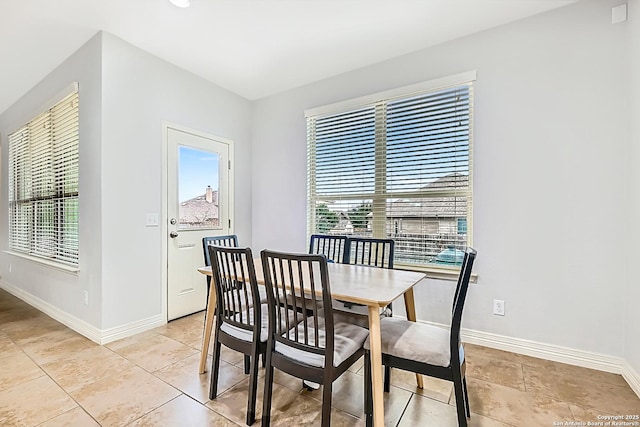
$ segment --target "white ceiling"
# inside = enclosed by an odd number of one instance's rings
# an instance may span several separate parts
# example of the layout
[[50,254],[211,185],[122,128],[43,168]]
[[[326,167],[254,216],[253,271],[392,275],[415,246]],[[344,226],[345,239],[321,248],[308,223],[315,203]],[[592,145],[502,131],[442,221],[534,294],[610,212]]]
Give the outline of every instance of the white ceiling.
[[4,111],[98,31],[105,30],[147,51],[251,100],[260,98],[489,28],[572,3],[577,0],[191,0],[191,8],[180,9],[163,0],[0,0],[0,114]]

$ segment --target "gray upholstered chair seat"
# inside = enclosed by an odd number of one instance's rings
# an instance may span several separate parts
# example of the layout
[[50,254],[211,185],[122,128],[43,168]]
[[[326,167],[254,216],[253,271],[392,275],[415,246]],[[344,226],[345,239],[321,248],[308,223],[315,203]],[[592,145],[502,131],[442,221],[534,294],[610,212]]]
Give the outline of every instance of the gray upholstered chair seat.
[[[341,322],[334,324],[334,366],[338,366],[357,351],[362,348],[364,341],[368,338],[369,334],[367,329],[351,324]],[[293,359],[311,366],[324,367],[325,365],[324,355],[314,354],[310,352],[300,350],[276,341],[275,346],[275,351]],[[319,332],[319,345],[324,348],[326,341],[323,317],[318,318],[320,327]],[[313,318],[309,317],[307,321],[307,328],[313,330]],[[299,336],[303,336],[304,323],[297,326],[299,332]],[[310,336],[309,345],[315,345],[315,340],[313,336]]]
[[[224,321],[220,328],[221,330],[230,335],[241,340],[251,342],[253,339],[253,332],[249,330],[238,327]],[[266,342],[268,337],[268,304],[261,304],[261,325],[260,338],[261,342]],[[289,323],[292,327],[296,325],[295,314],[292,310],[287,310]],[[253,310],[249,310],[249,323],[254,325],[254,314]],[[286,329],[286,320],[283,315],[281,321],[282,329]],[[234,319],[239,321],[241,314],[239,313],[234,316]],[[245,317],[247,312],[242,312],[243,319],[243,323],[246,323]]]
[[[382,353],[405,359],[437,366],[448,367],[450,363],[450,331],[439,327],[413,322],[391,317],[381,319],[381,347]],[[464,359],[464,350],[461,343],[460,348],[461,364]],[[365,350],[370,350],[370,345],[368,337],[364,344]]]

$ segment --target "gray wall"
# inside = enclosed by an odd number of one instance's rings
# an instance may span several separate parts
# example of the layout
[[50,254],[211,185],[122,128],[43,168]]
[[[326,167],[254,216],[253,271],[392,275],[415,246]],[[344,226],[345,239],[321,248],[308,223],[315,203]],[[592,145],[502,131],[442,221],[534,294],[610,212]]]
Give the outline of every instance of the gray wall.
[[[618,1],[586,1],[289,91],[255,102],[253,122],[253,247],[305,251],[306,156],[305,109],[470,70],[478,70],[475,91],[474,186],[474,245],[479,252],[477,263],[478,283],[471,287],[465,312],[465,328],[622,357],[625,343],[621,297],[627,290],[626,266],[629,225],[629,112],[626,104],[629,79],[626,24],[610,24],[611,7]],[[416,287],[418,319],[447,323],[453,282],[428,280]],[[506,317],[491,315],[493,298],[505,300]]]
[[640,307],[640,278],[637,266],[640,259],[640,209],[640,0],[631,0],[628,5],[631,16],[628,23],[629,55],[631,62],[630,66],[631,84],[630,96],[631,104],[630,113],[631,135],[630,144],[632,153],[629,167],[632,173],[630,190],[628,196],[632,204],[630,211],[631,217],[629,257],[630,255],[627,295],[626,299],[627,311],[625,326],[626,338],[626,353],[625,358],[636,373],[640,373],[640,322],[638,314]]
[[243,242],[251,242],[251,199],[250,102],[141,50],[106,32],[103,37],[103,82],[102,177],[103,289],[103,329],[109,328],[161,314],[162,238],[161,227],[145,227],[145,214],[162,211],[162,128],[163,120],[233,140],[235,149],[235,231]]
[[[80,217],[79,232],[79,273],[71,273],[5,253],[8,248],[7,194],[8,184],[0,187],[0,218],[0,240],[3,249],[0,253],[0,272],[3,281],[22,290],[95,327],[100,327],[101,301],[100,297],[102,264],[101,205],[100,193],[101,179],[101,161],[100,157],[102,101],[101,96],[101,35],[97,34],[89,41],[0,116],[0,138],[2,142],[2,182],[7,183],[8,135],[30,120],[42,110],[51,106],[46,104],[61,91],[75,81],[79,83],[80,93],[80,106],[79,125],[80,143],[79,147],[80,163],[79,212]],[[88,305],[84,305],[84,291],[88,291],[91,297]],[[9,264],[13,266],[9,274]]]

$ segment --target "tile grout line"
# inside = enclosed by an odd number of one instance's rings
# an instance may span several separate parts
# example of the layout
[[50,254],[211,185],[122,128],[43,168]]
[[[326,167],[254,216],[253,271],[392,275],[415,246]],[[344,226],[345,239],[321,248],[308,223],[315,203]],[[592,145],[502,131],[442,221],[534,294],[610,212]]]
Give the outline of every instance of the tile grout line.
[[37,425],[41,425],[73,410],[79,408],[89,416],[93,420],[99,425],[101,425],[73,396],[46,371],[42,365],[35,360],[26,352],[22,346],[18,344],[11,338],[7,336],[11,342],[19,348],[21,352],[35,364],[45,376],[49,378],[58,388],[64,392],[66,396],[70,399],[77,405],[76,408],[72,408],[44,421]]
[[175,400],[184,394],[181,390],[179,395],[167,401],[143,414],[137,418],[127,423],[127,425],[129,425],[139,420],[144,417],[160,408],[169,403]]
[[[235,421],[218,412],[211,408],[210,408],[204,404],[203,404],[196,399],[189,395],[185,394],[183,394],[187,397],[192,400],[196,403],[202,406],[206,409],[227,420],[235,424],[237,424]],[[257,418],[256,421],[258,421]]]
[[[163,383],[179,392],[180,394],[173,398],[152,409],[129,423],[130,424],[136,421],[177,399],[182,396],[184,396],[192,400],[206,409],[225,419],[235,423],[234,421],[229,419],[222,414],[207,406],[191,396],[156,375],[156,372],[167,367],[181,363],[194,355],[190,355],[182,359],[166,365],[157,369],[154,371],[148,371],[143,367],[117,352],[116,350],[109,348],[115,354],[133,364]],[[161,335],[167,338],[192,348],[186,344],[160,333],[156,333],[156,335]],[[220,361],[226,363],[226,361]]]
[[[137,367],[173,389],[180,393],[179,395],[169,400],[154,408],[127,424],[129,424],[141,418],[154,411],[184,394],[182,391],[158,377],[152,372],[148,371],[143,367],[119,353],[115,350],[101,344],[97,344],[97,346],[108,350],[115,355]],[[103,425],[94,417],[60,384],[36,361],[19,345],[9,337],[8,337],[20,350],[27,357],[35,364],[36,364],[41,371],[54,383],[80,408],[92,419],[99,425]],[[73,408],[71,409],[44,421],[40,425],[72,410],[77,408]],[[93,384],[98,381],[96,380],[85,385]],[[173,363],[178,363],[184,360],[183,359]]]
[[400,423],[401,423],[403,418],[410,403],[414,398],[416,393],[412,392],[411,391],[411,395],[406,404],[400,416],[396,425],[396,427],[399,427]]
[[[194,355],[191,355],[186,358],[168,365],[153,372],[148,372],[153,376],[164,383],[180,392],[180,395],[169,401],[164,403],[157,408],[155,408],[148,413],[150,413],[183,395],[184,396],[192,400],[206,409],[227,420],[236,424],[238,424],[233,420],[228,418],[221,413],[212,408],[208,407],[206,403],[202,403],[193,397],[172,385],[161,378],[155,375],[158,370],[180,363]],[[236,386],[241,382],[245,380],[245,378],[243,378],[231,386],[220,395],[224,394]],[[220,361],[230,366],[236,366],[222,360]],[[207,394],[207,402],[212,401]],[[198,374],[201,375],[207,375],[206,374]]]

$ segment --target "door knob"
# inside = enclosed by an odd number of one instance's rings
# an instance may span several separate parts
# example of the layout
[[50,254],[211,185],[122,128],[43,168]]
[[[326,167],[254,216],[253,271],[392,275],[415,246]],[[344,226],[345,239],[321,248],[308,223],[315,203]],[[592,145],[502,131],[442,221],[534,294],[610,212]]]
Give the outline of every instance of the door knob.
[[175,238],[178,237],[178,233],[174,231],[172,231],[171,233],[170,231],[170,236],[171,238]]

